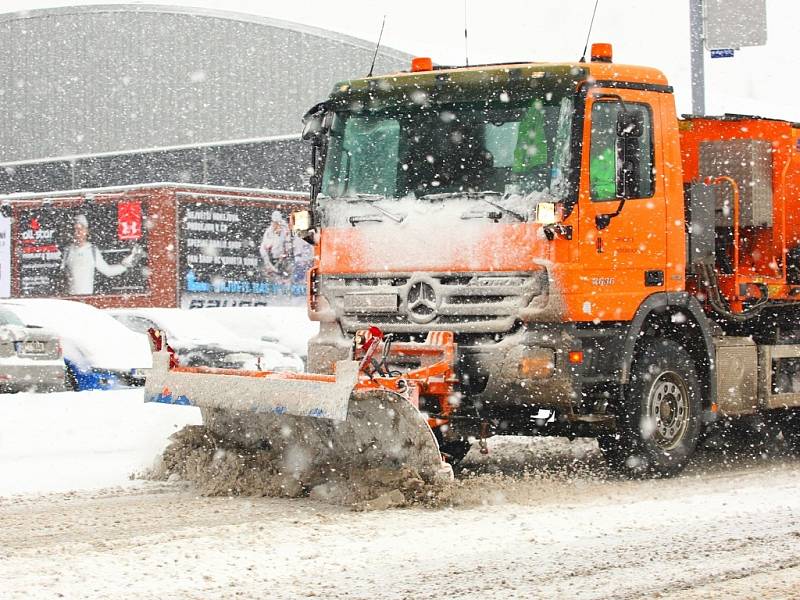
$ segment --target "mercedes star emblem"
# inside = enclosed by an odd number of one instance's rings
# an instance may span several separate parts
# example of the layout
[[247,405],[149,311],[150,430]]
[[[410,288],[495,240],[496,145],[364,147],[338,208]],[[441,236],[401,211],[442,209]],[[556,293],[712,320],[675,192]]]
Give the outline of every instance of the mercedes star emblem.
[[436,295],[433,286],[427,282],[423,281],[417,281],[412,283],[408,291],[407,298],[407,305],[410,318],[420,324],[429,322],[435,319],[437,314],[436,310],[437,306]]

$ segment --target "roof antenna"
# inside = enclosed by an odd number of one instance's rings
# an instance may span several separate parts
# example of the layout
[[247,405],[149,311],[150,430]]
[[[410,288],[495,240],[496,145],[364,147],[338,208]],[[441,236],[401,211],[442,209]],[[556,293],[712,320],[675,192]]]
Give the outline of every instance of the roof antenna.
[[468,43],[467,20],[467,0],[464,0],[464,32],[465,54],[465,66],[469,66],[468,51]]
[[384,14],[381,27],[378,39],[376,45],[374,54],[370,68],[367,77],[372,77],[377,56],[380,46],[385,24],[386,16]]
[[589,42],[590,37],[596,13],[599,2],[599,0],[596,0],[592,16],[589,27],[589,32],[588,30],[585,46],[582,55],[579,62],[581,63],[585,63],[586,53],[588,48]]

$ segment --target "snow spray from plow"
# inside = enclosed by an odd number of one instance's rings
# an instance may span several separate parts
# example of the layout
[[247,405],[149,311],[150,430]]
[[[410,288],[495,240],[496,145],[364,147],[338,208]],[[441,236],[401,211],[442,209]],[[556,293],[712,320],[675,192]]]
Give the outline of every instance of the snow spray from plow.
[[[279,459],[278,469],[303,483],[318,479],[320,473],[334,472],[340,475],[362,469],[381,468],[413,468],[426,483],[453,479],[452,468],[444,462],[428,419],[418,408],[420,396],[438,398],[441,413],[447,414],[450,397],[457,382],[453,368],[456,352],[452,332],[430,332],[423,343],[394,343],[375,327],[357,334],[353,360],[336,362],[335,375],[190,367],[180,365],[162,332],[150,330],[154,366],[146,379],[145,401],[197,406],[201,408],[205,426],[220,438],[240,447],[270,448]],[[396,357],[419,365],[404,373],[389,370],[388,364]],[[443,422],[440,414],[434,421],[437,426]]]

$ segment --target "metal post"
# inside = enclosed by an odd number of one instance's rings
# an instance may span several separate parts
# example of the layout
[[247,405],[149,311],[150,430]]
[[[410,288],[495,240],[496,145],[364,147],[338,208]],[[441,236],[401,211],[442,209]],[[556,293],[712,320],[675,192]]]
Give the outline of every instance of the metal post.
[[690,32],[691,66],[692,106],[692,113],[696,115],[705,115],[705,83],[703,37],[703,0],[690,0]]

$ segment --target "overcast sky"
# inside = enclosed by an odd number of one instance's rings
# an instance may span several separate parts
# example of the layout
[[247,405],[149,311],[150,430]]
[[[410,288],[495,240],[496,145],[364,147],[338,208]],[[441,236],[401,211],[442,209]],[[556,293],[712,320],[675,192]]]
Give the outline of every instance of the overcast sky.
[[[279,0],[176,0],[161,2],[105,2],[29,0],[0,0],[1,10],[11,11],[81,4],[165,4],[202,7],[262,15],[329,29],[370,40],[376,39],[384,13],[387,17],[383,43],[398,50],[429,57],[441,64],[464,64],[464,0]],[[800,121],[797,45],[800,4],[797,0],[767,0],[768,41],[765,47],[743,48],[734,58],[706,60],[707,78],[707,113],[738,112]],[[581,54],[595,0],[466,0],[470,63],[516,60],[577,60]],[[600,0],[591,40],[613,43],[615,62],[644,64],[662,69],[675,87],[679,112],[691,112],[689,53],[689,0]]]

